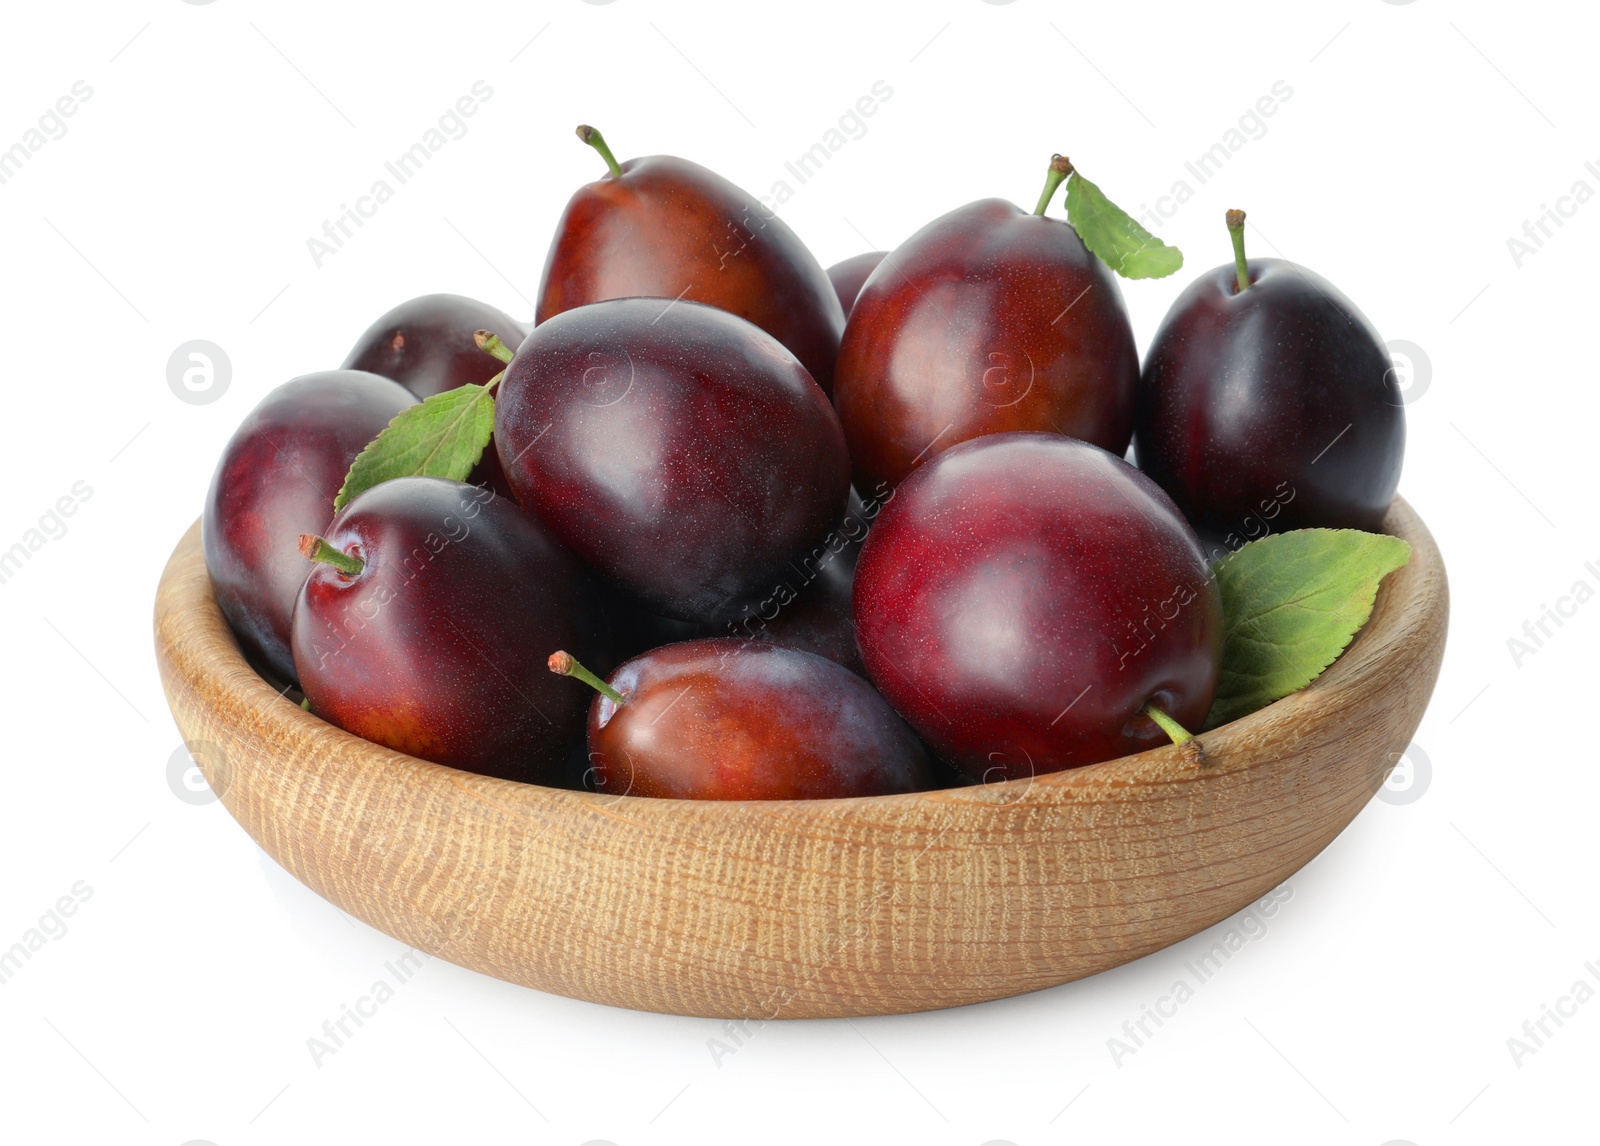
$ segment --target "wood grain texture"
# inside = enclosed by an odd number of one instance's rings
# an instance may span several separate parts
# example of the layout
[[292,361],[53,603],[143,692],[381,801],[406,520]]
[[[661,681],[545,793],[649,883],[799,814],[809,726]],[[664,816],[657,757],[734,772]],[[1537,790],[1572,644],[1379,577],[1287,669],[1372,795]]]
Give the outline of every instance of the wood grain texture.
[[248,667],[211,596],[196,523],[176,546],[157,591],[154,633],[160,672],[177,725],[226,808],[272,857],[324,898],[404,942],[463,966],[538,989],[629,1008],[718,1017],[847,1016],[935,1009],[1013,995],[1096,973],[1165,947],[1224,919],[1284,880],[1322,850],[1366,804],[1407,746],[1429,700],[1443,653],[1449,599],[1442,560],[1423,522],[1397,498],[1385,527],[1413,545],[1411,563],[1384,581],[1372,619],[1345,655],[1306,690],[1202,737],[1210,765],[1195,769],[1172,747],[1031,780],[911,795],[823,801],[722,803],[606,796],[528,786],[451,770],[362,741],[300,710]]

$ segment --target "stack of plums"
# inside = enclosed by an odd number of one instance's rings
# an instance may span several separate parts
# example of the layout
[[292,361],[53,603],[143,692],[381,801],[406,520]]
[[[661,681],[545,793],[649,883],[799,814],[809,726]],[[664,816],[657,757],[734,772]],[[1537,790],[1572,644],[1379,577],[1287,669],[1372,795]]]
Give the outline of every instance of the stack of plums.
[[[1068,168],[1058,156],[1037,210],[985,199],[938,217],[891,252],[860,255],[825,272],[794,232],[752,196],[698,164],[659,155],[618,164],[597,131],[579,129],[609,170],[570,198],[550,248],[532,325],[469,298],[434,294],[399,305],[363,332],[341,367],[286,382],[246,417],[218,462],[203,516],[203,548],[218,605],[262,675],[301,689],[310,712],[370,741],[446,765],[505,778],[639,796],[752,799],[864,796],[1033,776],[1166,744],[1169,726],[1201,727],[1217,685],[1224,619],[1210,561],[1262,527],[1378,527],[1397,486],[1405,432],[1384,346],[1371,324],[1332,284],[1286,261],[1245,259],[1242,214],[1229,212],[1236,259],[1196,280],[1176,301],[1141,365],[1116,275],[1047,204]],[[446,477],[428,449],[334,509],[355,460],[406,409],[470,383],[492,393],[493,433],[479,460]],[[515,353],[485,353],[485,331]]]

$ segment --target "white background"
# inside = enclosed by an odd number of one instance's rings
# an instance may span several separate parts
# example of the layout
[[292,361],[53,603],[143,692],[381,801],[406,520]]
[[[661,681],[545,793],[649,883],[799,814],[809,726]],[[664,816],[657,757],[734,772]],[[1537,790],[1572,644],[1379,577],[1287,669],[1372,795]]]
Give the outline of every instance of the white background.
[[[9,1141],[155,1143],[542,1142],[1130,1142],[1476,1143],[1591,1140],[1600,1000],[1586,1003],[1520,1064],[1506,1042],[1600,963],[1595,887],[1597,603],[1588,603],[1519,667],[1506,642],[1581,579],[1600,589],[1595,493],[1595,260],[1600,201],[1585,204],[1518,266],[1506,242],[1581,179],[1600,192],[1592,25],[1578,5],[1352,1],[1322,4],[808,3],[292,3],[129,0],[5,6],[0,148],[10,147],[79,79],[93,95],[0,189],[4,549],[80,480],[93,495],[0,591],[8,718],[0,822],[0,948],[14,943],[79,880],[93,896],[0,990],[0,1137]],[[1174,280],[1124,284],[1141,348],[1191,274],[1228,260],[1223,209],[1249,210],[1251,252],[1301,261],[1343,287],[1386,336],[1422,347],[1429,377],[1414,364],[1403,489],[1442,543],[1455,600],[1446,663],[1403,776],[1305,871],[1268,927],[1134,1054],[1115,1062],[1106,1042],[1171,986],[1204,937],[1084,982],[962,1011],[870,1020],[771,1023],[719,1064],[706,1047],[721,1023],[626,1012],[539,994],[432,961],[339,1052],[314,1066],[306,1041],[366,990],[401,944],[343,916],[269,863],[218,803],[186,803],[168,779],[179,737],[162,700],[148,634],[154,586],[168,551],[198,513],[215,458],[235,424],[268,390],[297,374],[335,366],[371,319],[408,296],[452,290],[530,315],[549,233],[568,194],[602,168],[571,134],[580,120],[602,126],[621,157],[665,151],[698,159],[759,194],[786,178],[794,196],[780,211],[824,263],[900,240],[944,210],[994,194],[1032,206],[1050,152],[1060,150],[1134,214],[1185,179],[1195,193],[1160,229],[1190,260]],[[455,140],[319,269],[305,244],[480,79],[494,92]],[[167,357],[191,338],[217,342],[232,362],[231,386],[210,405],[181,402],[167,386]],[[894,92],[866,127],[802,187],[784,170],[880,79]],[[1281,79],[1293,96],[1203,187],[1185,169]]]

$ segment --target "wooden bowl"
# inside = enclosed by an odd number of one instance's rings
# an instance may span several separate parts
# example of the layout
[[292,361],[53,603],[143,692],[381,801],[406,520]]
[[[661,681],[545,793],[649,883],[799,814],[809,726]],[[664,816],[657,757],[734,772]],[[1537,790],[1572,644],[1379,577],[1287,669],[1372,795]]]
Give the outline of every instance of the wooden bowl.
[[1427,705],[1443,655],[1449,598],[1441,556],[1421,519],[1397,498],[1384,527],[1413,545],[1410,563],[1384,581],[1369,623],[1341,659],[1305,690],[1202,737],[1209,764],[1198,769],[1171,747],[1030,780],[898,796],[812,801],[712,802],[604,796],[501,781],[426,762],[359,739],[303,711],[249,668],[212,597],[196,522],[177,545],[157,590],[154,636],[161,676],[176,723],[210,784],[239,824],[283,867],[340,908],[416,948],[517,984],[618,1006],[701,1016],[770,1018],[905,1013],[996,999],[1063,983],[1136,959],[1201,931],[1265,894],[1321,851],[1374,795],[1407,746]]

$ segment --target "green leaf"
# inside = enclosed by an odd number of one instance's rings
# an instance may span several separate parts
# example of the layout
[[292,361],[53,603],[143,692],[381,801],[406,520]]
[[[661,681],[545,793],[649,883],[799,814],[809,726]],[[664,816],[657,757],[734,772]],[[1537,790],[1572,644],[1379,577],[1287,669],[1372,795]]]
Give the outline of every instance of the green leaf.
[[387,480],[408,476],[434,476],[463,482],[481,457],[493,431],[495,402],[487,385],[467,384],[434,395],[400,412],[355,459],[333,505],[337,512],[359,494]]
[[1411,546],[1397,538],[1347,529],[1304,529],[1262,538],[1219,560],[1214,567],[1222,597],[1225,638],[1219,687],[1206,723],[1207,729],[1234,720],[1306,686],[1340,655],[1369,618],[1381,578],[1408,562]]
[[1125,279],[1166,278],[1184,265],[1180,249],[1164,244],[1108,199],[1096,185],[1075,171],[1068,181],[1066,207],[1069,221],[1089,250]]

